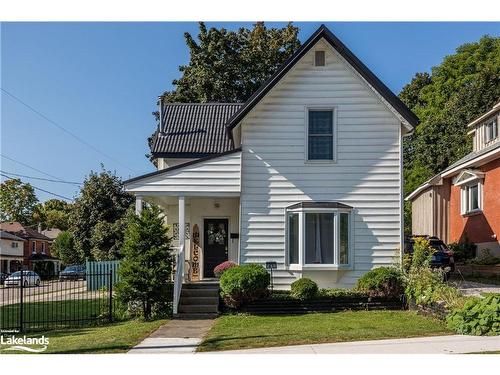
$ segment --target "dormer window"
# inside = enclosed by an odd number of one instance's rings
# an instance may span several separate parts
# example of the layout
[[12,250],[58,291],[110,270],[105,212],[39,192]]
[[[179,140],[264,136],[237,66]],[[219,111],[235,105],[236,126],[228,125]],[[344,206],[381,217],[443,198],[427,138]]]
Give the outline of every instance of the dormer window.
[[315,50],[314,65],[318,67],[322,67],[326,65],[326,62],[325,51],[317,50],[316,52]]
[[498,120],[494,119],[485,124],[485,143],[491,142],[492,141],[498,137],[498,126],[497,121]]

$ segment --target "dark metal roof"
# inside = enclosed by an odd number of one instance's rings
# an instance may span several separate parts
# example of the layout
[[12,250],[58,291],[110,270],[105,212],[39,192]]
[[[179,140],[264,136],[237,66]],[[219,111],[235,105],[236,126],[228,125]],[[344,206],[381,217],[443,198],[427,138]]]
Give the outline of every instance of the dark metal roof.
[[184,163],[180,164],[167,168],[159,170],[145,174],[123,181],[123,184],[126,184],[138,181],[139,180],[157,175],[174,170],[181,169],[187,166],[193,165],[209,160],[234,153],[241,152],[241,147],[218,154],[211,155]]
[[339,202],[330,201],[326,202],[304,201],[287,207],[287,209],[311,208],[336,208],[351,209],[354,208],[350,206]]
[[226,131],[225,125],[227,121],[242,105],[237,103],[165,103],[163,106],[160,130],[155,134],[151,150],[154,157],[190,157],[197,158],[228,151],[233,148],[233,143]]
[[25,241],[24,239],[20,237],[6,231],[0,230],[0,237],[1,239],[5,239],[19,241]]
[[231,118],[227,124],[229,130],[233,129],[245,116],[282,78],[295,64],[298,60],[308,52],[321,38],[324,38],[363,78],[378,91],[387,102],[407,120],[410,125],[414,126],[418,125],[419,121],[418,117],[365,65],[324,25],[321,25],[319,29],[262,85],[244,104]]

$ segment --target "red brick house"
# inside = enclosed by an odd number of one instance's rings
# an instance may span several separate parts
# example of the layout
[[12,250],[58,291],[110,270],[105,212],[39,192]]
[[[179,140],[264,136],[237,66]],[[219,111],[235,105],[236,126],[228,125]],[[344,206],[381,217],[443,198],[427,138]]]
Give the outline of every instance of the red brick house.
[[52,263],[53,271],[56,272],[59,270],[59,260],[51,255],[50,248],[52,241],[52,239],[44,235],[36,230],[29,227],[18,222],[2,222],[0,225],[1,230],[12,234],[23,239],[24,240],[23,265],[25,269],[34,269],[34,264],[37,262],[48,262]]
[[412,202],[412,234],[426,234],[440,237],[446,242],[463,241],[467,240],[474,243],[478,246],[478,251],[485,248],[490,249],[492,254],[500,256],[500,131],[499,127],[500,119],[500,101],[489,111],[468,124],[469,134],[473,136],[473,151],[444,170],[413,191],[406,199]]

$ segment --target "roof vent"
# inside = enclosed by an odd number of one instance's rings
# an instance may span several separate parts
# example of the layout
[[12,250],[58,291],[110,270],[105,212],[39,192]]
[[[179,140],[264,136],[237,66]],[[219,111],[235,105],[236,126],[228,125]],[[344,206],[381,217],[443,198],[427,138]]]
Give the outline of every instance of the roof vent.
[[317,66],[325,66],[325,51],[315,51],[315,56],[314,65]]

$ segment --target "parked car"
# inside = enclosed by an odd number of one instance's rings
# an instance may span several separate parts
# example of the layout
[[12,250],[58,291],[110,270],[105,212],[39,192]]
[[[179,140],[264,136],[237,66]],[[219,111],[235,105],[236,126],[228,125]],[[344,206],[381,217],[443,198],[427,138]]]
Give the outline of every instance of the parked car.
[[431,267],[436,268],[440,268],[444,269],[449,267],[451,272],[453,272],[455,267],[455,263],[453,253],[443,241],[437,237],[431,236],[420,235],[418,236],[413,236],[405,239],[405,254],[413,254],[413,247],[415,242],[415,238],[424,238],[428,240],[430,245],[435,251],[432,256],[431,263]]
[[5,280],[9,275],[5,273],[0,273],[0,285],[4,285],[4,282]]
[[86,270],[85,266],[81,265],[72,265],[67,267],[62,271],[60,272],[59,276],[59,280],[61,281],[68,280],[72,280],[85,279],[86,274]]
[[[19,271],[15,272],[5,279],[4,284],[6,287],[15,286],[21,286],[21,275],[22,277],[22,282],[24,287],[33,286],[39,286],[41,282],[40,276],[34,271],[24,270],[25,271]],[[21,273],[22,272],[22,276]]]

